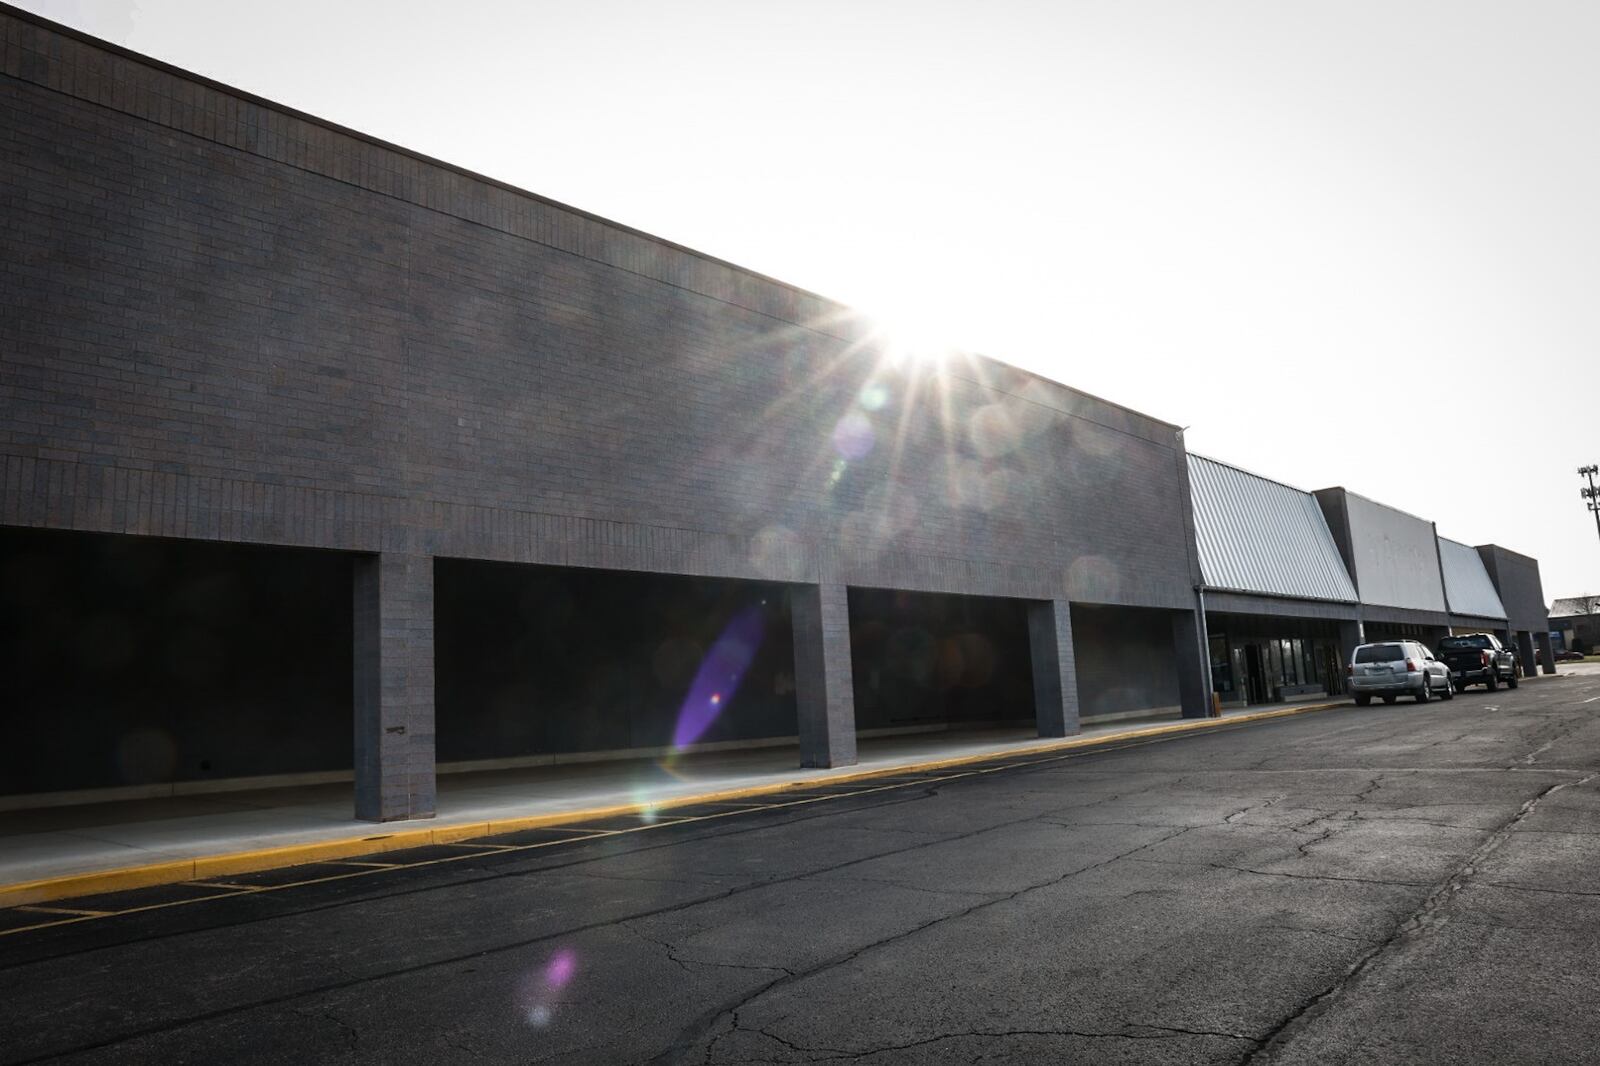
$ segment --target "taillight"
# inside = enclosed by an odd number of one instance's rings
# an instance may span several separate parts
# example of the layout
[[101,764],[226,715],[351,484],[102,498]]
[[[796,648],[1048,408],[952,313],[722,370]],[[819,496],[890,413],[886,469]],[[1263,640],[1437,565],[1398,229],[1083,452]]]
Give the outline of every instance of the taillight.
[[1486,649],[1480,652],[1481,660],[1481,665],[1488,666],[1490,662],[1490,654]]
[[1408,672],[1415,672],[1419,669],[1416,660],[1412,659],[1406,659],[1406,668]]
[[1353,676],[1353,664],[1347,664],[1347,676]]

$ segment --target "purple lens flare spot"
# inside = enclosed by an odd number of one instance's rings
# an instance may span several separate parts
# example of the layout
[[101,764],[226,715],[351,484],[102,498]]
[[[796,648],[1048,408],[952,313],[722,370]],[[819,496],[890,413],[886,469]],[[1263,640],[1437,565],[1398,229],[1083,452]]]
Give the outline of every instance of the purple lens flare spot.
[[733,696],[761,644],[764,626],[760,607],[752,606],[740,612],[727,625],[707,654],[694,678],[680,711],[673,738],[673,747],[680,750],[693,743],[707,731]]
[[871,421],[864,415],[859,412],[851,412],[838,421],[832,435],[833,443],[839,455],[848,460],[859,460],[871,452],[875,443],[875,432]]
[[571,949],[562,949],[555,954],[547,966],[545,976],[546,982],[551,988],[559,989],[565,986],[573,976],[576,966],[576,953]]

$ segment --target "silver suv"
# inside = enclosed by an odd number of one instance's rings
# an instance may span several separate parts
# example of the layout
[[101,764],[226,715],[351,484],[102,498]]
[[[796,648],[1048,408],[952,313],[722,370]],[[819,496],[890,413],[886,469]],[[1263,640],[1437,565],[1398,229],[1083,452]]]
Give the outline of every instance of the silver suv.
[[1356,648],[1348,672],[1349,687],[1357,705],[1368,706],[1373,696],[1379,696],[1389,705],[1402,695],[1413,696],[1421,704],[1436,695],[1445,700],[1454,698],[1455,690],[1449,667],[1436,659],[1426,647],[1415,641],[1404,640],[1360,645]]

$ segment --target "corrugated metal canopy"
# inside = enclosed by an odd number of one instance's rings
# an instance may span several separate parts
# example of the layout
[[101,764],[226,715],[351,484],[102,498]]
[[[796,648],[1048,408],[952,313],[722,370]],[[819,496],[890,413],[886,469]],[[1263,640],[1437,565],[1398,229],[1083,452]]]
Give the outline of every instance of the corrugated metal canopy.
[[1506,611],[1478,552],[1471,546],[1440,537],[1438,541],[1440,559],[1450,613],[1505,620]]
[[1294,598],[1354,602],[1357,596],[1319,504],[1311,494],[1219,462],[1191,454],[1189,462],[1198,548],[1204,580],[1208,587]]

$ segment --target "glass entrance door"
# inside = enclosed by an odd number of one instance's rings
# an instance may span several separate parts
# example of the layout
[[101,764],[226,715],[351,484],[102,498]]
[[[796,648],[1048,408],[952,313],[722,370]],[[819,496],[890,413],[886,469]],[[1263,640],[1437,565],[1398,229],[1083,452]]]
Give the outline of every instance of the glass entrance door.
[[1245,655],[1247,675],[1247,697],[1250,703],[1267,703],[1267,689],[1266,670],[1261,644],[1253,642],[1245,646]]

